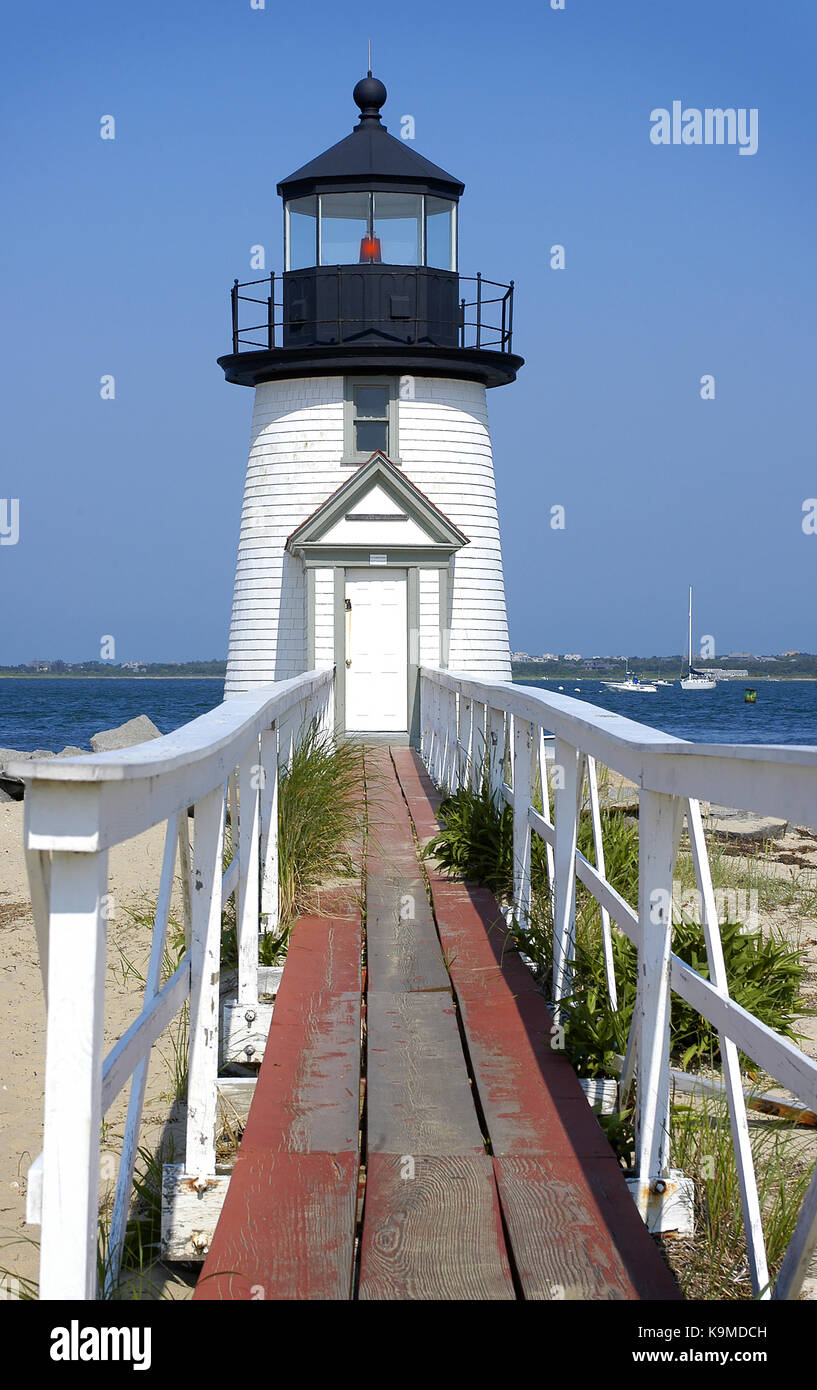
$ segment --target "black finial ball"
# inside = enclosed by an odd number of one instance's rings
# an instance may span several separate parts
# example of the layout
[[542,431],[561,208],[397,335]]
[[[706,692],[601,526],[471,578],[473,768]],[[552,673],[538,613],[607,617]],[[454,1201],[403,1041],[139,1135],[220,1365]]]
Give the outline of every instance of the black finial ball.
[[368,76],[357,82],[353,94],[353,99],[362,112],[369,114],[377,114],[387,99],[387,90],[382,82],[372,76]]

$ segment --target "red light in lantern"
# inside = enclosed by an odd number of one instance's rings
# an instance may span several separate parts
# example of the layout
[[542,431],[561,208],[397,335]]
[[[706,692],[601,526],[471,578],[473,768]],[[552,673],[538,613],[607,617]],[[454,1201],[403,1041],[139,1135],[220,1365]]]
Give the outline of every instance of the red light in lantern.
[[359,263],[380,263],[382,259],[381,254],[381,243],[379,237],[365,235],[361,238]]

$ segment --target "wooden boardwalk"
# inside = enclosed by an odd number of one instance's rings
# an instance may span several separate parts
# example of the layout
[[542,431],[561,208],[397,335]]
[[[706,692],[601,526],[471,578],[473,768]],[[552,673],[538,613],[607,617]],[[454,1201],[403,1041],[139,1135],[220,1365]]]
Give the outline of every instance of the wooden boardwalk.
[[197,1287],[195,1299],[599,1299],[669,1299],[678,1297],[674,1282],[636,1210],[620,1169],[564,1055],[552,1047],[552,1021],[534,979],[507,942],[503,920],[491,894],[422,868],[416,851],[436,830],[437,794],[416,755],[405,747],[367,752],[369,834],[365,868],[365,930],[359,909],[348,902],[335,916],[300,920],[293,933],[261,1072],[220,1220]]

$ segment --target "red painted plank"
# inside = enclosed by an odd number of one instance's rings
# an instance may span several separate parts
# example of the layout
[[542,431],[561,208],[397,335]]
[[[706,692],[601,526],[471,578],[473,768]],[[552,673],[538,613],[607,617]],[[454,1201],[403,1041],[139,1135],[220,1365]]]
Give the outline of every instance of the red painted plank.
[[209,1299],[271,1298],[276,1299],[349,1298],[351,1289],[359,1157],[361,987],[361,921],[305,918],[294,927],[254,1097],[220,1218],[194,1297]]
[[225,1222],[226,1205],[193,1297],[197,1301],[252,1300],[349,1300],[353,1275],[358,1163],[356,1154],[256,1154],[235,1170],[228,1189],[229,1217]]
[[599,1179],[588,1181],[588,1165],[562,1155],[556,1160],[526,1154],[493,1159],[502,1207],[511,1242],[516,1270],[526,1299],[573,1300],[673,1299],[679,1296],[674,1282],[639,1218],[616,1163],[602,1162]]
[[504,1240],[491,1161],[486,1155],[431,1156],[371,1154],[368,1165],[359,1290],[360,1300],[512,1300],[514,1293]]

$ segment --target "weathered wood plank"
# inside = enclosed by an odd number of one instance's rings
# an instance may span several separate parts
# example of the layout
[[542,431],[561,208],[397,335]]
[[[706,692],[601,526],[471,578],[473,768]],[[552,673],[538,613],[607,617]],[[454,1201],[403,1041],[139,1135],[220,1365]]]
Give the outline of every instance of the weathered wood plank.
[[650,1258],[644,1258],[652,1244],[611,1154],[592,1165],[561,1153],[556,1159],[533,1155],[504,1155],[494,1159],[496,1179],[517,1273],[527,1300],[599,1300],[670,1299],[678,1296],[673,1279],[653,1245]]
[[514,1000],[491,999],[478,991],[460,994],[460,1005],[475,1079],[494,1153],[571,1153],[587,1158],[600,1157],[610,1152],[607,1141],[584,1096],[575,1073],[563,1052],[549,1044],[559,1041],[559,1034],[549,1034],[549,1016],[543,1000],[533,1001],[528,995]]
[[360,1050],[360,996],[351,994],[325,1000],[319,1013],[307,1013],[302,1026],[276,1026],[274,1018],[242,1148],[306,1153],[356,1151],[358,1146]]
[[362,1300],[513,1300],[514,1293],[490,1159],[485,1155],[432,1156],[372,1154],[369,1160],[358,1297]]
[[453,1005],[445,993],[370,993],[368,997],[368,1069],[367,1073],[368,1153],[457,1155],[484,1153],[484,1145],[476,1115]]
[[264,1059],[224,1205],[195,1297],[207,1299],[347,1299],[351,1294],[359,1157],[361,994],[361,922],[358,918],[304,918],[295,925],[277,996]]
[[304,1154],[255,1152],[248,1161],[242,1145],[219,1223],[193,1299],[198,1300],[343,1300],[351,1298],[358,1164],[357,1154]]
[[386,883],[381,880],[367,885],[367,965],[370,990],[388,992],[435,990],[450,991],[450,981],[443,959],[424,884],[421,879],[407,877]]
[[361,1001],[360,982],[361,920],[305,918],[296,923],[277,996],[261,1070],[241,1152],[251,1149],[308,1153],[356,1151],[358,1147]]
[[499,905],[490,890],[443,878],[431,870],[430,878],[437,925],[443,951],[455,986],[469,974],[473,975],[475,985],[483,975],[486,986],[509,996],[531,994],[541,998],[541,991],[532,973],[520,958],[513,937],[508,931]]

